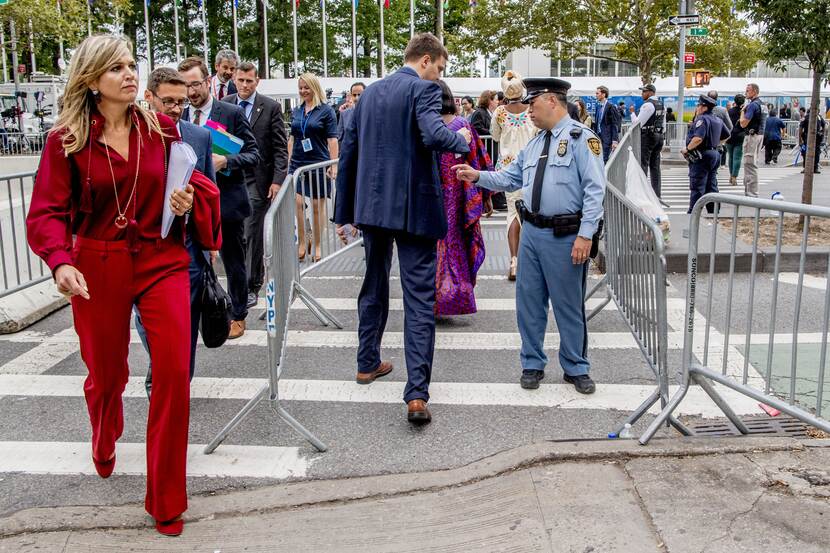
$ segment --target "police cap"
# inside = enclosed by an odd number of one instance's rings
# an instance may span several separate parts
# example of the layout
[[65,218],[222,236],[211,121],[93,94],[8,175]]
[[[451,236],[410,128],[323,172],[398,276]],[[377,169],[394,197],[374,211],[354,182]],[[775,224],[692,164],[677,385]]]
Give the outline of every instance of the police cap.
[[649,91],[655,93],[656,93],[656,86],[653,84],[648,84],[641,87],[638,89],[641,91]]
[[571,87],[569,82],[556,78],[524,78],[523,82],[526,92],[521,103],[528,104],[534,98],[543,94],[550,93],[557,93],[566,95]]
[[717,105],[717,101],[705,94],[701,94],[698,101],[698,105],[707,107],[709,110]]

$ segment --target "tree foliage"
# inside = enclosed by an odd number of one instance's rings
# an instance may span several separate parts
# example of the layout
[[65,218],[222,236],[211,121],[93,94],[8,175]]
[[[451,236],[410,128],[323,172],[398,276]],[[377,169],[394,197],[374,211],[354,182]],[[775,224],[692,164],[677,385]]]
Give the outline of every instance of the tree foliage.
[[800,4],[796,7],[785,0],[741,0],[741,7],[746,10],[753,22],[760,26],[764,41],[763,56],[771,65],[781,67],[785,61],[800,58],[806,58],[813,73],[811,101],[811,111],[808,130],[808,140],[802,198],[803,203],[812,203],[812,192],[817,120],[820,109],[820,84],[826,80],[830,56],[830,0],[812,0]]
[[[462,40],[462,45],[479,52],[487,52],[502,56],[518,47],[535,47],[549,52],[552,58],[570,59],[575,57],[592,56],[638,66],[644,82],[650,82],[654,77],[670,74],[676,65],[678,28],[668,24],[669,17],[677,12],[677,0],[623,0],[616,2],[598,2],[594,0],[481,0],[468,21]],[[759,54],[757,41],[750,36],[746,22],[734,16],[731,10],[733,0],[699,0],[698,5],[702,25],[710,30],[709,36],[690,38],[687,42],[699,58],[698,66],[720,73],[744,73],[754,66]],[[597,55],[592,48],[600,36],[615,41],[613,55]]]

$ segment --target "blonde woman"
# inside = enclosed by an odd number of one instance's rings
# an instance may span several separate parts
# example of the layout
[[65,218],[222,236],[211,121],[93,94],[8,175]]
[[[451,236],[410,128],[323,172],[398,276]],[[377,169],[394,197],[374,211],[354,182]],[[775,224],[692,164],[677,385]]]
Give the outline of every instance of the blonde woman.
[[[153,115],[135,103],[138,85],[131,42],[118,37],[104,35],[88,37],[73,54],[60,117],[47,138],[33,192],[27,223],[27,236],[31,249],[49,265],[59,291],[70,298],[82,357],[88,369],[84,389],[92,430],[92,462],[102,479],[111,476],[116,464],[116,442],[124,430],[122,395],[129,376],[128,360],[132,306],[138,307],[150,343],[153,383],[147,426],[147,488],[145,506],[162,535],[179,535],[183,529],[181,514],[187,509],[186,476],[189,406],[190,311],[188,266],[190,257],[184,245],[185,215],[189,213],[195,239],[204,249],[216,250],[220,243],[219,189],[198,171],[184,189],[164,198],[167,149],[179,137],[174,121],[162,114]],[[166,202],[177,217],[167,238],[161,239],[162,209]]]
[[[507,71],[502,79],[501,85],[505,95],[506,105],[497,107],[491,120],[490,133],[495,141],[499,143],[499,157],[496,164],[496,171],[500,170],[513,162],[518,154],[536,134],[538,130],[531,121],[527,105],[520,103],[525,90],[522,83],[522,78],[517,72]],[[518,249],[521,232],[521,225],[515,205],[516,200],[522,199],[521,191],[506,193],[508,213],[507,218],[509,252],[511,259],[508,274],[509,281],[515,281],[517,270],[517,259]]]
[[[288,142],[289,160],[289,173],[294,173],[298,168],[338,158],[337,122],[336,115],[333,108],[325,103],[325,97],[319,79],[311,73],[305,73],[298,78],[298,87],[301,104],[292,111],[291,131]],[[323,171],[311,171],[296,183],[297,221],[299,250],[298,255],[301,262],[306,256],[308,242],[303,214],[303,206],[306,197],[311,198],[312,210],[313,261],[319,261],[322,255],[321,237],[326,217],[326,202],[331,192],[331,181],[323,176]],[[332,165],[326,173],[331,180],[336,179],[337,165]]]

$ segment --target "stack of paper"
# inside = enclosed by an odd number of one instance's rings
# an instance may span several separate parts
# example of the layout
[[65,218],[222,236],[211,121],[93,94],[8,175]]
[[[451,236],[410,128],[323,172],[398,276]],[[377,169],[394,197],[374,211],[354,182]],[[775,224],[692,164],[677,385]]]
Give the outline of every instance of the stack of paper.
[[[214,154],[226,156],[236,154],[241,150],[244,144],[243,140],[229,133],[224,126],[212,120],[208,120],[205,125],[211,132],[213,144],[212,151]],[[226,168],[219,172],[226,176],[230,174],[230,170]]]
[[191,146],[183,142],[175,142],[171,146],[168,163],[168,169],[162,216],[161,238],[166,238],[172,226],[175,217],[170,204],[170,199],[174,191],[183,189],[189,182],[197,162],[197,156]]

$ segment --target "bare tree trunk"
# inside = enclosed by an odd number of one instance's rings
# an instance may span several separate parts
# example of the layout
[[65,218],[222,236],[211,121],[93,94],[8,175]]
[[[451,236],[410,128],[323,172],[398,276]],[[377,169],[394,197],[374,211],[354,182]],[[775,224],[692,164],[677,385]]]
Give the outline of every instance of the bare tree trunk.
[[823,74],[814,69],[811,97],[811,106],[809,114],[807,145],[807,151],[805,154],[805,164],[802,195],[802,203],[811,205],[813,188],[815,159],[816,135],[817,123],[818,115],[821,109],[820,102],[820,90]]

